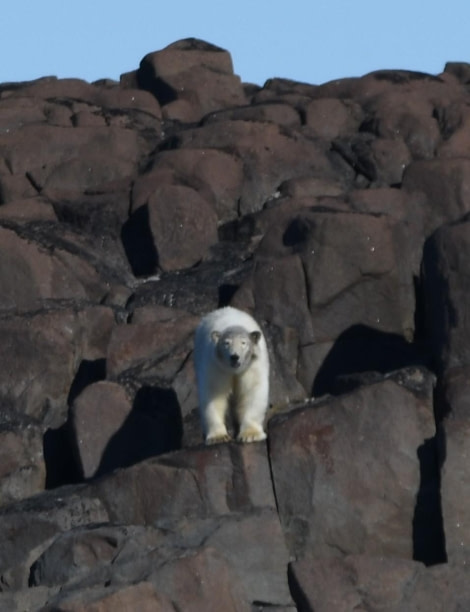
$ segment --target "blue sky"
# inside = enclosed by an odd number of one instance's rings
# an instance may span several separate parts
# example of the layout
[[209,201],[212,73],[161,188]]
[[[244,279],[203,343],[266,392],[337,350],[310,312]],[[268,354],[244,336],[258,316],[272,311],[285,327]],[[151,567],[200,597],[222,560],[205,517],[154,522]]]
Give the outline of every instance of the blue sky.
[[262,85],[270,77],[282,77],[318,84],[337,78],[362,75],[380,68],[401,68],[439,74],[447,61],[470,61],[470,2],[459,0],[436,1],[400,0],[385,3],[378,0],[237,0],[233,2],[220,0],[81,0],[75,3],[65,0],[5,0],[1,10],[2,32],[0,38],[0,82],[28,80],[47,75],[82,78],[89,81],[105,77],[118,79],[120,74],[137,68],[142,57],[179,39],[192,36],[206,40],[230,51],[236,73],[245,81]]

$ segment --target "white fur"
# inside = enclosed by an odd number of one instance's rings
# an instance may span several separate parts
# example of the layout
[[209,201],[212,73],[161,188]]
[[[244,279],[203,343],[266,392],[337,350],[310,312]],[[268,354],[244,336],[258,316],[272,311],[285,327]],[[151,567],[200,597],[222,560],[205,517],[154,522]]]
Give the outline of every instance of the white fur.
[[[194,358],[199,400],[199,408],[204,436],[207,444],[226,441],[230,439],[225,422],[231,396],[234,412],[239,428],[237,439],[243,442],[251,442],[266,439],[263,425],[269,398],[269,357],[265,339],[259,326],[249,314],[232,307],[226,307],[211,312],[202,319],[196,331]],[[228,364],[221,346],[217,352],[217,343],[223,340],[219,337],[230,327],[243,327],[249,333],[260,332],[259,340],[251,341],[250,352],[254,354],[236,370]]]

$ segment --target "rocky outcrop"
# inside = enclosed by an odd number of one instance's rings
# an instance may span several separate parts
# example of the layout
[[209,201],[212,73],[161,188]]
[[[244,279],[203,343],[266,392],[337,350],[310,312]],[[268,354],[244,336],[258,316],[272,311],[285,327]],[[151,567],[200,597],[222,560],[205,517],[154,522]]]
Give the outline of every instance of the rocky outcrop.
[[[244,83],[234,74],[229,52],[190,38],[144,57],[138,70],[122,75],[120,82],[49,78],[0,85],[0,607],[4,611],[46,610],[244,610],[459,609],[470,608],[468,498],[470,328],[467,321],[470,192],[467,178],[470,161],[468,65],[452,63],[438,76],[389,70],[314,86],[275,78],[260,87]],[[250,311],[263,326],[273,366],[267,443],[202,446],[191,354],[194,330],[202,314],[227,303]]]

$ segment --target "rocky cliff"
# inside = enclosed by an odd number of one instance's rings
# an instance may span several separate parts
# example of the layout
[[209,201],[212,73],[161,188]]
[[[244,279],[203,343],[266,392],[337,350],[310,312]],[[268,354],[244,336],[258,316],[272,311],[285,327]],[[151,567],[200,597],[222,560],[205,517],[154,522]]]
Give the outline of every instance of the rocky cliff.
[[[233,71],[229,52],[192,38],[145,56],[136,72],[124,74],[119,82],[46,79],[0,85],[0,603],[1,611],[237,611],[470,610],[470,384],[470,65],[451,63],[437,76],[404,71],[383,71],[315,86],[274,78],[261,87],[242,83]],[[228,303],[251,312],[265,329],[273,373],[267,444],[202,446],[192,363],[192,335],[201,314]]]

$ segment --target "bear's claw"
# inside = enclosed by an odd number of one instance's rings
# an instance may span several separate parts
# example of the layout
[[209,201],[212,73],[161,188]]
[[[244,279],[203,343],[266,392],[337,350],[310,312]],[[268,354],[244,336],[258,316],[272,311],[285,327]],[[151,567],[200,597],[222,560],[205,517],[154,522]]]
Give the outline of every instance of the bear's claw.
[[230,435],[228,433],[224,434],[216,435],[212,436],[208,436],[205,441],[206,445],[211,445],[228,442],[232,439]]
[[254,428],[249,428],[240,432],[237,437],[237,441],[244,443],[248,443],[265,440],[267,436],[265,432]]

